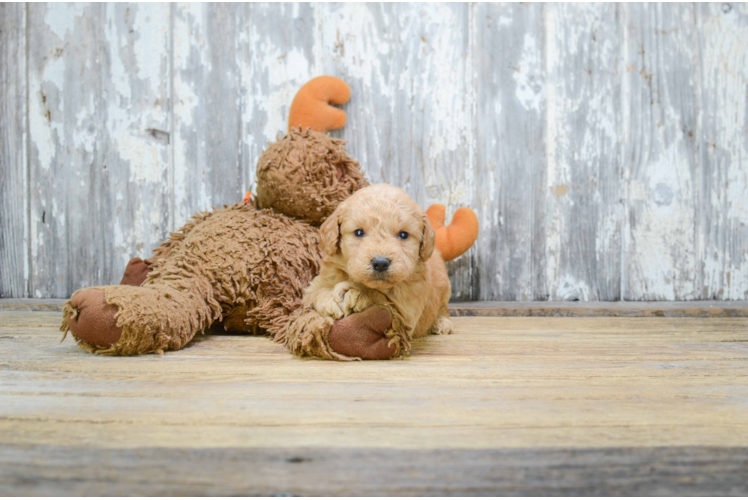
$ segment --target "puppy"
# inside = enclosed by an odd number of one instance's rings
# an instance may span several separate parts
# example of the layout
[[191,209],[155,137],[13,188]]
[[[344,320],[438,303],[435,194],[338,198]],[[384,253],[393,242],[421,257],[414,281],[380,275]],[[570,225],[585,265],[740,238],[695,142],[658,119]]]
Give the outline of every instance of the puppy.
[[409,195],[401,189],[385,184],[379,184],[360,189],[340,204],[320,228],[323,250],[326,255],[319,275],[312,280],[305,292],[303,303],[321,314],[338,319],[353,313],[362,311],[373,305],[381,306],[393,313],[393,323],[386,336],[397,345],[399,351],[409,351],[410,340],[429,334],[450,334],[452,330],[447,304],[452,291],[444,262],[435,246],[435,233],[426,215]]

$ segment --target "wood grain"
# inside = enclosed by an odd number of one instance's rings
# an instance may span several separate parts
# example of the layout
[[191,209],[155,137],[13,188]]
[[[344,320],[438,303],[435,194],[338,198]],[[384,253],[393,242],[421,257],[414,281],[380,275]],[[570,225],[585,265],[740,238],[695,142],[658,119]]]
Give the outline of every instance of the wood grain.
[[472,299],[548,300],[548,285],[543,276],[546,263],[544,227],[546,186],[546,75],[543,63],[544,53],[543,6],[539,4],[478,4],[475,10],[475,39],[473,55],[477,77],[475,135],[475,163],[478,167],[475,196],[481,229],[477,244],[474,279],[477,287]]
[[1,3],[0,8],[0,297],[23,297],[28,295],[28,241],[27,122],[27,97],[26,74],[27,69],[26,46],[26,6],[22,4]]
[[450,315],[454,317],[467,316],[485,316],[489,317],[518,316],[581,317],[748,317],[748,301],[675,301],[653,302],[600,302],[592,301],[584,302],[554,301],[532,302],[453,302],[449,304]]
[[148,255],[169,235],[172,193],[169,181],[172,173],[171,116],[171,91],[170,8],[167,4],[111,4],[104,8],[105,18],[102,87],[103,126],[106,133],[103,138],[101,164],[96,166],[105,176],[104,193],[97,196],[105,206],[100,207],[103,217],[101,235],[104,243],[96,250],[104,268],[100,283],[118,283],[129,260],[136,255]]
[[[449,304],[450,315],[454,317],[469,316],[500,317],[527,316],[572,317],[748,317],[748,301],[685,301],[649,302],[546,301],[538,302],[507,302],[488,301],[484,302],[453,302]],[[62,312],[65,299],[0,299],[0,311],[53,311]]]
[[701,256],[701,297],[706,298],[722,298],[739,299],[748,297],[748,286],[745,281],[748,273],[748,202],[745,195],[748,191],[748,53],[742,46],[748,43],[748,5],[744,3],[724,3],[711,5],[700,5],[697,10],[701,61],[701,99],[702,109],[700,154],[703,165],[700,178],[699,245]]
[[699,147],[699,50],[694,7],[690,4],[672,4],[666,7],[658,4],[633,4],[624,6],[623,17],[626,31],[624,93],[630,97],[623,115],[625,135],[624,157],[627,186],[627,216],[624,228],[624,257],[625,277],[622,285],[624,300],[691,300],[699,298],[698,239],[697,215],[698,211],[697,173],[701,167]]
[[0,493],[9,496],[53,495],[186,496],[365,496],[554,496],[564,495],[593,496],[682,496],[747,495],[744,472],[748,466],[748,448],[678,447],[646,448],[466,450],[404,450],[313,448],[281,449],[265,448],[201,449],[179,448],[101,449],[55,446],[12,446],[0,448]]
[[1,311],[0,320],[0,490],[3,494],[86,493],[171,493],[377,493],[602,492],[744,492],[748,431],[748,318],[455,318],[456,334],[417,340],[408,359],[380,362],[342,363],[297,359],[265,338],[231,335],[202,335],[181,351],[169,354],[112,358],[91,355],[78,349],[70,339],[59,344],[59,312]]
[[241,60],[245,53],[241,47],[244,24],[244,7],[238,4],[185,4],[173,6],[173,84],[174,100],[173,119],[174,137],[173,218],[175,226],[181,226],[196,211],[234,203],[243,198],[248,184],[248,167],[242,163],[242,100]]
[[130,256],[150,253],[168,234],[170,148],[169,143],[170,111],[169,74],[169,8],[152,5],[44,5],[29,6],[31,20],[29,30],[34,41],[30,50],[30,108],[31,152],[30,171],[31,193],[31,274],[30,295],[36,297],[67,297],[70,290],[89,285],[117,283]]
[[622,39],[619,20],[619,6],[615,4],[559,4],[545,5],[547,93],[547,184],[544,188],[548,208],[544,219],[536,219],[546,233],[546,256],[545,279],[551,300],[611,301],[621,299],[621,233],[623,218],[623,193],[619,137],[623,135],[621,120],[621,59]]
[[185,349],[168,355],[112,358],[93,356],[77,348],[71,339],[59,344],[59,313],[0,311],[0,365],[3,382],[0,392],[0,441],[15,445],[85,446],[97,448],[179,447],[323,447],[421,449],[475,449],[553,447],[748,446],[746,399],[748,322],[745,318],[455,318],[456,335],[418,340],[410,357],[399,362],[341,363],[294,359],[284,348],[258,336],[203,335]]

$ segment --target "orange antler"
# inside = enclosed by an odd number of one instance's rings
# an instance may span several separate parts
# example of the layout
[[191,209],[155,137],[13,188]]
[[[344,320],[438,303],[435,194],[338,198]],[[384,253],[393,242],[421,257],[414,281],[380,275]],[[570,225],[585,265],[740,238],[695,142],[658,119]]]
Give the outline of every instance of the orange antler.
[[426,212],[430,222],[436,233],[436,247],[441,253],[445,261],[453,260],[464,253],[473,245],[477,238],[479,229],[479,222],[477,216],[471,209],[464,207],[459,208],[454,214],[450,226],[444,226],[446,207],[440,204],[434,204],[429,207]]
[[330,106],[330,104],[345,104],[350,98],[350,88],[344,81],[338,78],[329,76],[320,76],[309,81],[298,91],[290,107],[288,128],[298,127],[303,130],[309,127],[314,130],[323,132],[342,128],[346,122],[346,113],[340,109]]

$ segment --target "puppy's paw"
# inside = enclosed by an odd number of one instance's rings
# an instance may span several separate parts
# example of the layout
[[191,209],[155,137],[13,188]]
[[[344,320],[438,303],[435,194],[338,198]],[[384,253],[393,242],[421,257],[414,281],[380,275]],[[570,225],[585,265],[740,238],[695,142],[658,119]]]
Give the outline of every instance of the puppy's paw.
[[346,315],[363,311],[369,308],[373,303],[366,293],[356,288],[351,288],[344,296],[342,307]]
[[325,294],[324,296],[320,296],[313,304],[313,309],[316,310],[319,314],[337,319],[341,319],[346,315],[342,307],[342,304],[335,298],[334,294]]
[[353,286],[350,282],[346,281],[341,282],[336,284],[333,289],[333,294],[332,292],[333,297],[337,302],[342,304],[344,300],[344,297],[346,294]]
[[439,316],[432,327],[430,334],[441,335],[448,335],[453,333],[453,329],[451,320],[447,317],[443,316]]

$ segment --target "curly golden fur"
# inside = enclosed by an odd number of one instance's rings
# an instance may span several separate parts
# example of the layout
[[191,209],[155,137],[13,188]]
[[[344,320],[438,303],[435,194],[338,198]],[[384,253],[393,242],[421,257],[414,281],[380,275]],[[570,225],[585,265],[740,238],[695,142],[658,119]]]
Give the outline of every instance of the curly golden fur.
[[322,248],[326,255],[320,273],[307,288],[303,300],[304,305],[325,316],[337,319],[364,310],[373,305],[385,307],[393,313],[393,325],[388,335],[402,352],[408,350],[410,340],[430,333],[445,334],[452,332],[447,305],[451,290],[446,268],[438,250],[434,250],[435,234],[427,217],[411,197],[401,189],[385,184],[378,184],[359,190],[339,205],[321,227]]

